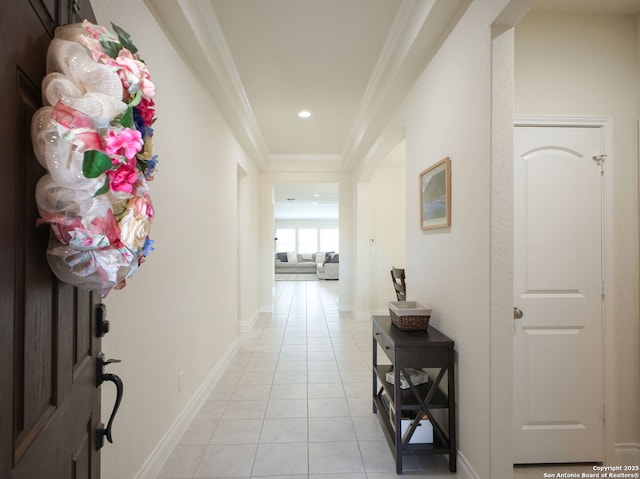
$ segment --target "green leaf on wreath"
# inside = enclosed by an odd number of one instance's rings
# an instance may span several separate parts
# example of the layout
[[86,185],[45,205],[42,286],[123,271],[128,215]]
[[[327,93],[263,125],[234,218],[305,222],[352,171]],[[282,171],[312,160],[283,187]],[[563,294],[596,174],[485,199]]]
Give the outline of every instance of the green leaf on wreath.
[[111,58],[117,58],[121,49],[121,45],[117,43],[104,40],[101,40],[100,42],[104,52],[107,55]]
[[105,182],[102,187],[98,190],[96,192],[94,195],[94,197],[104,194],[108,192],[110,187],[109,177],[107,175]]
[[128,106],[127,110],[125,111],[119,121],[122,126],[126,128],[132,128],[134,125],[133,108],[132,106]]
[[83,164],[83,173],[86,178],[96,178],[106,171],[112,168],[113,164],[109,156],[97,150],[89,150],[84,153]]
[[140,90],[138,90],[131,98],[128,104],[131,108],[136,106],[141,102],[142,98],[142,94]]
[[129,34],[124,30],[120,27],[111,22],[114,31],[118,37],[122,46],[127,49],[134,55],[138,50],[134,44]]

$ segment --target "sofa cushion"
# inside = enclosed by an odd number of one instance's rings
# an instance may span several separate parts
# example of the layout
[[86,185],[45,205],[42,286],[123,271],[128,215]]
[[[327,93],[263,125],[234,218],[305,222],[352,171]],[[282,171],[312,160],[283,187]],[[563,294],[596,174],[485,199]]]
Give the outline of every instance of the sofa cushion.
[[324,264],[328,263],[330,260],[331,255],[335,252],[331,251],[329,252],[325,252],[325,255],[323,263]]
[[294,252],[287,252],[287,262],[291,263],[295,263],[294,264],[298,262],[298,257],[296,253]]
[[327,254],[323,264],[332,263],[339,263],[339,254],[337,253],[332,252]]

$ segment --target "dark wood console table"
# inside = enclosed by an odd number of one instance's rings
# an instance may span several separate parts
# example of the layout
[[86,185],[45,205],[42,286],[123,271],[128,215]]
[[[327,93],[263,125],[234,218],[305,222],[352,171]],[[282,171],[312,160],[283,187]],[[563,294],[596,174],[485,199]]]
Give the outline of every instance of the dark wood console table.
[[[430,326],[427,331],[403,331],[392,324],[388,316],[374,316],[372,321],[373,337],[373,412],[377,414],[386,438],[395,457],[397,474],[402,474],[402,454],[449,454],[449,471],[456,472],[456,460],[457,456],[455,400],[454,355],[454,341]],[[433,427],[433,442],[417,443],[411,440],[421,418],[428,417]],[[436,378],[430,376],[427,383],[414,385],[406,372],[407,368],[426,368],[438,370]],[[377,359],[378,344],[391,362],[391,366],[378,364]],[[402,434],[402,419],[414,419]],[[409,384],[409,388],[401,389],[400,372]],[[447,373],[446,392],[440,388],[445,372]],[[387,381],[387,374],[393,370],[393,384]],[[432,414],[437,409],[441,409],[440,414]]]

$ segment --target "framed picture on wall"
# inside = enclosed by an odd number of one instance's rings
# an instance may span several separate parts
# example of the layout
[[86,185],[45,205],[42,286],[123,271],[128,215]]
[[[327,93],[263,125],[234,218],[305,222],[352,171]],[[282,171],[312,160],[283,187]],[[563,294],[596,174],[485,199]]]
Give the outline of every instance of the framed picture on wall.
[[450,227],[451,223],[451,175],[450,158],[446,157],[440,161],[421,172],[419,176],[420,186],[420,213],[421,229],[425,230]]

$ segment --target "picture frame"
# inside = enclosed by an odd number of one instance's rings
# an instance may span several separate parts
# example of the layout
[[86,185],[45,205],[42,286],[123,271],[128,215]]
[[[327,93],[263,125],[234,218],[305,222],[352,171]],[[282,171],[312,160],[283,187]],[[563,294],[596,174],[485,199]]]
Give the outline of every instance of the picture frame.
[[420,196],[420,224],[422,230],[428,230],[442,228],[447,228],[451,226],[451,161],[449,157],[448,156],[424,170],[419,174]]

